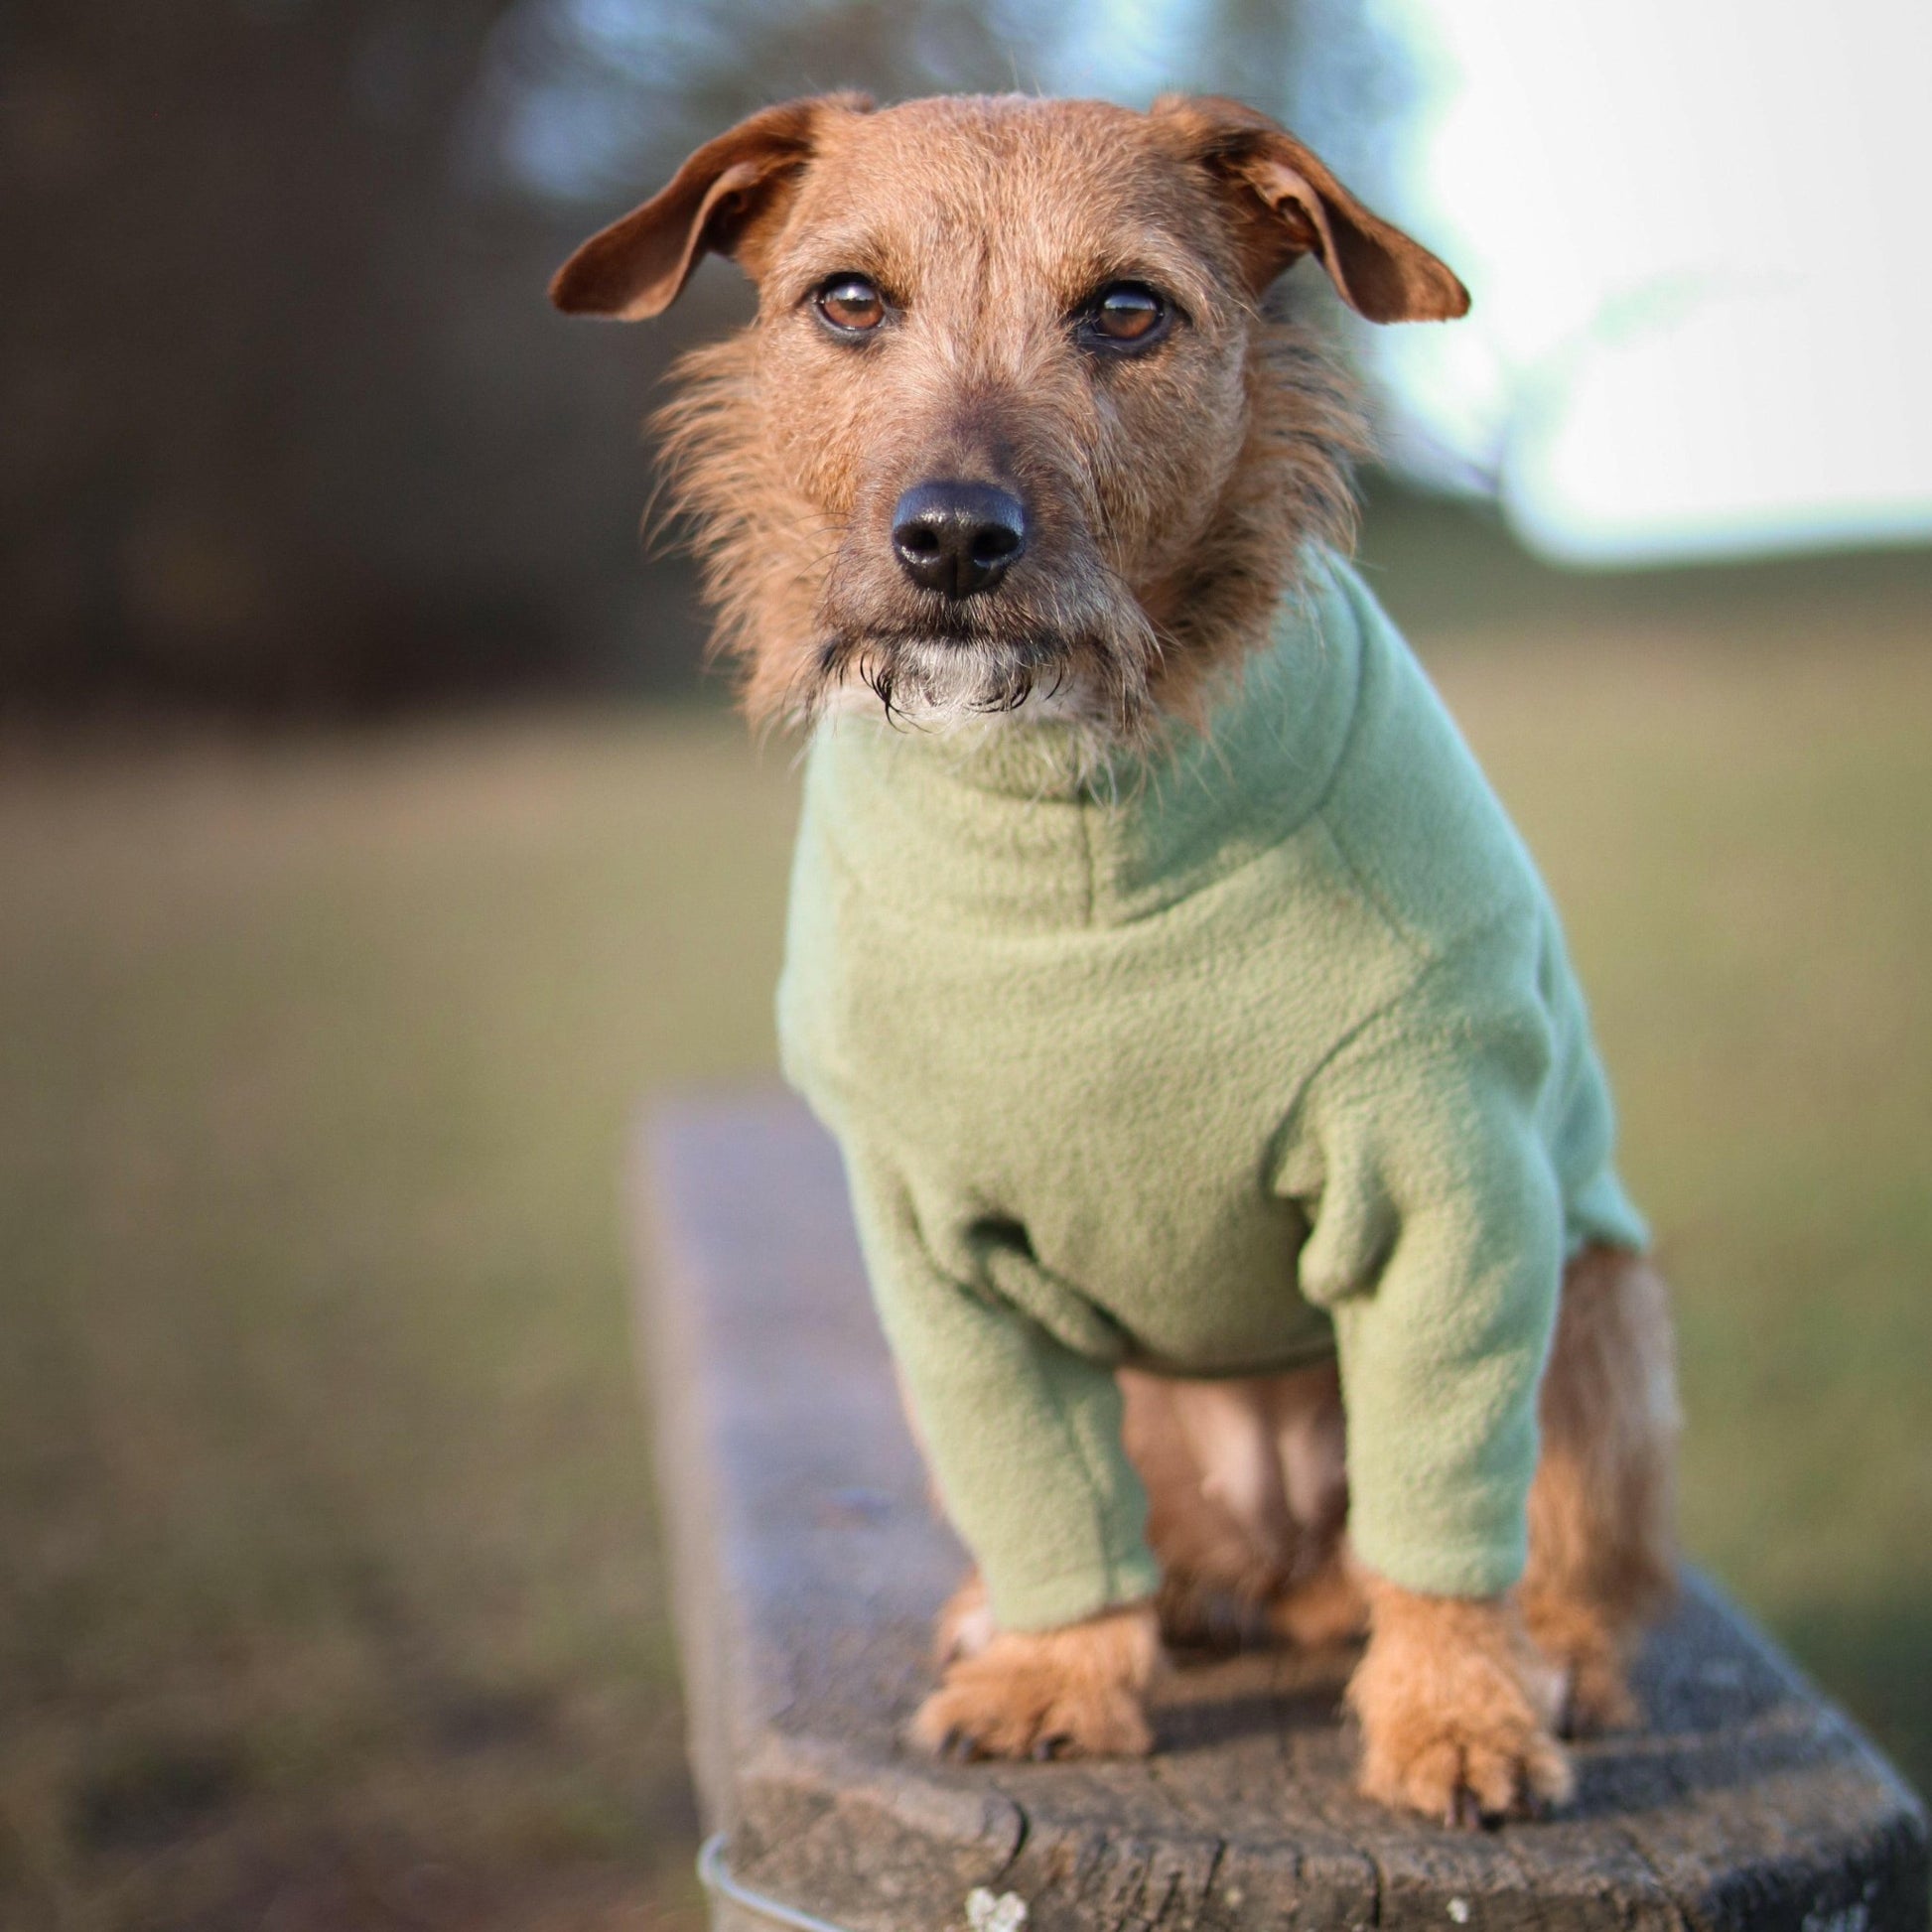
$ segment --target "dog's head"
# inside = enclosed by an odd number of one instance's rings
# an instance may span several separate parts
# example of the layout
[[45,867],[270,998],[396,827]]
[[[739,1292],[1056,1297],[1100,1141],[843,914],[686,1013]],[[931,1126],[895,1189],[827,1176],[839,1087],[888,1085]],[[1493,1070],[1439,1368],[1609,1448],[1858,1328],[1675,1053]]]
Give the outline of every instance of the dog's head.
[[1169,97],[1145,115],[1103,103],[1012,98],[929,98],[876,112],[859,96],[796,101],[759,113],[696,151],[658,196],[587,242],[556,276],[552,298],[568,312],[641,320],[667,309],[707,249],[736,258],[759,285],[759,316],[740,337],[687,358],[688,387],[663,415],[680,503],[697,516],[725,641],[745,654],[753,713],[812,712],[835,693],[870,690],[889,709],[939,718],[1012,707],[1048,692],[1095,724],[1131,736],[1213,660],[1263,632],[1306,538],[1345,541],[1352,515],[1346,471],[1362,440],[1354,414],[1308,344],[1259,316],[1259,297],[1286,266],[1312,253],[1348,305],[1377,322],[1454,317],[1468,298],[1445,265],[1359,204],[1310,151],[1268,119],[1231,101]]

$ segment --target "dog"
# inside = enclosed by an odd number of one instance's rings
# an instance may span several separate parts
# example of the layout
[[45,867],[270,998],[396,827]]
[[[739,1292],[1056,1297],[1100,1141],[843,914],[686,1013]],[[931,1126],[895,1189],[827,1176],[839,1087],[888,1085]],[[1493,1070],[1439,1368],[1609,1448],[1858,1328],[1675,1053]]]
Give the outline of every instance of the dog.
[[780,1010],[785,1066],[841,1139],[873,1288],[937,1489],[979,1565],[938,1620],[940,1681],[909,1725],[928,1749],[1006,1757],[1145,1752],[1161,1647],[1235,1621],[1292,1644],[1367,1638],[1350,1683],[1365,1794],[1463,1827],[1564,1802],[1574,1785],[1562,1734],[1631,1722],[1627,1651],[1672,1588],[1671,1474],[1677,1418],[1667,1298],[1611,1166],[1607,1092],[1542,886],[1419,670],[1347,564],[1364,428],[1346,382],[1270,292],[1286,268],[1312,255],[1344,303],[1377,324],[1452,320],[1468,298],[1445,264],[1361,204],[1287,130],[1233,100],[1166,96],[1145,114],[1097,102],[944,97],[889,107],[839,93],[769,107],[696,150],[661,193],[582,245],[552,284],[565,312],[637,320],[665,311],[707,251],[734,259],[758,286],[757,322],[687,357],[661,426],[751,720],[814,725]]

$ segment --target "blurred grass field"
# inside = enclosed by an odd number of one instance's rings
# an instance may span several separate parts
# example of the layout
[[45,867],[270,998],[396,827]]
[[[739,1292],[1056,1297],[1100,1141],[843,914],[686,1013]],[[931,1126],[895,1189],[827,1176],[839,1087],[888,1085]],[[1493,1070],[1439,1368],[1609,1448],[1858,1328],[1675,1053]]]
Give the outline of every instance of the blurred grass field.
[[[794,778],[781,747],[757,756],[731,720],[700,709],[461,722],[301,741],[13,744],[0,778],[0,1915],[5,1927],[625,1927],[698,1924],[673,1659],[628,1337],[618,1176],[627,1118],[656,1086],[765,1074]],[[1679,1298],[1690,1426],[1682,1506],[1687,1542],[1926,1783],[1932,1773],[1932,659],[1919,577],[1859,602],[1779,590],[1776,575],[1566,606],[1413,598],[1393,566],[1385,579],[1563,902],[1622,1104],[1626,1173],[1654,1219]]]

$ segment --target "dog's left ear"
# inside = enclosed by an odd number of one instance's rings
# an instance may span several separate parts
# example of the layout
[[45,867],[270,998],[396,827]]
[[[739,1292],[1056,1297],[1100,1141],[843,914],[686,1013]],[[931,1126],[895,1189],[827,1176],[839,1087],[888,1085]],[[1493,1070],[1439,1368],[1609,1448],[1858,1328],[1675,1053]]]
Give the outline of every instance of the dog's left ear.
[[564,264],[550,284],[550,300],[563,312],[628,321],[657,317],[675,301],[702,255],[709,250],[739,259],[760,220],[812,157],[825,115],[870,110],[871,101],[858,93],[800,98],[760,110],[697,149],[658,195],[584,242]]
[[1377,216],[1345,189],[1313,152],[1265,115],[1229,98],[1167,94],[1154,102],[1153,115],[1215,180],[1226,196],[1252,289],[1257,295],[1304,253],[1316,255],[1341,298],[1365,318],[1378,323],[1450,320],[1467,312],[1470,298],[1460,281],[1442,261],[1398,228]]

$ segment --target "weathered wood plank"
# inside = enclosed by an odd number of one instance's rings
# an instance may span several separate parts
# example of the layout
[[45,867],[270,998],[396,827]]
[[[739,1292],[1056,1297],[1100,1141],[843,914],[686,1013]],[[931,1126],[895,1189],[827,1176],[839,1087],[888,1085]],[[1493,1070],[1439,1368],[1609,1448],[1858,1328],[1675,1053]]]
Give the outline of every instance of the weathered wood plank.
[[[1638,1674],[1648,1728],[1580,1748],[1580,1802],[1561,1819],[1466,1838],[1393,1818],[1349,1790],[1350,1741],[1336,1716],[1345,1658],[1240,1657],[1177,1671],[1154,1712],[1161,1750],[1146,1763],[939,1766],[903,1749],[898,1728],[929,1679],[928,1624],[966,1559],[932,1511],[864,1289],[835,1149],[796,1103],[765,1096],[686,1103],[655,1118],[637,1163],[644,1245],[640,1334],[653,1410],[701,1802],[740,1883],[855,1932],[963,1928],[975,1886],[1025,1901],[1029,1932],[1258,1927],[1711,1928],[1713,1932],[1919,1932],[1928,1923],[1925,1814],[1872,1748],[1707,1586],[1692,1578],[1679,1613],[1649,1643]],[[724,1905],[716,1922],[729,1931],[768,1922]]]

